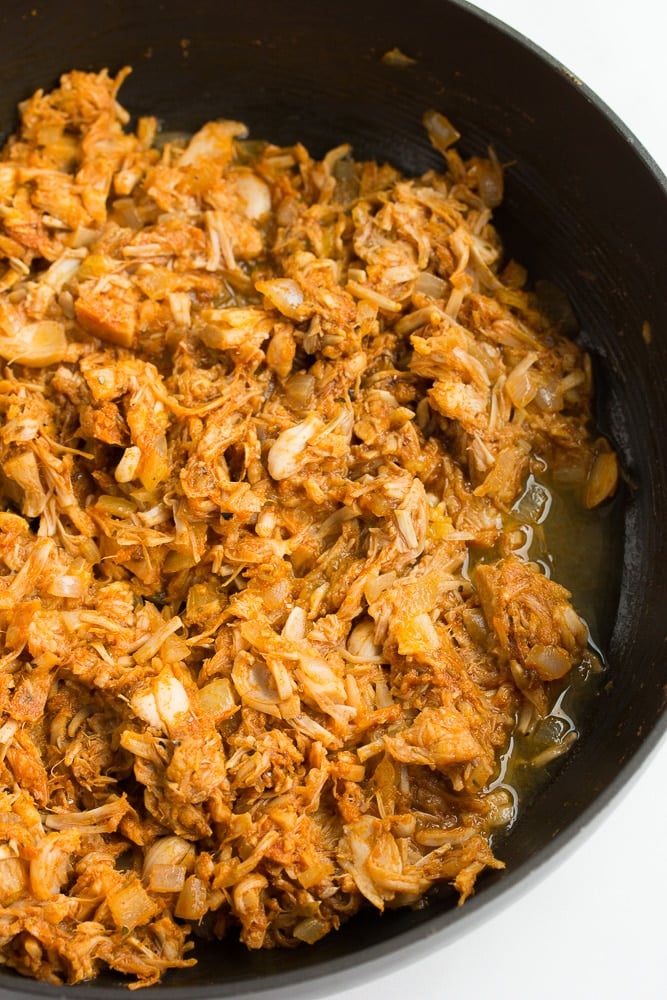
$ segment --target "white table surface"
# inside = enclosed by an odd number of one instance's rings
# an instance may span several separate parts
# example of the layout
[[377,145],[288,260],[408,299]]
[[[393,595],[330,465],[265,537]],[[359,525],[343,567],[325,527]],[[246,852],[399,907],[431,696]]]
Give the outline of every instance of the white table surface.
[[[329,994],[334,1000],[514,1000],[660,1000],[667,997],[667,921],[664,916],[667,893],[667,742],[663,742],[649,757],[627,791],[608,808],[602,822],[538,882],[511,900],[513,904],[430,956],[362,986]],[[510,25],[551,53],[592,89],[619,115],[662,168],[667,173],[667,1],[655,0],[480,0],[476,4]],[[0,989],[0,1000],[11,1000],[12,995]]]
[[[600,823],[549,873],[512,901],[511,906],[428,957],[363,986],[330,994],[338,1000],[523,1000],[660,1000],[667,997],[667,743],[663,741],[640,769],[630,788],[611,803]],[[667,2],[660,0],[479,0],[475,4],[519,31],[559,60],[615,111],[667,174]]]

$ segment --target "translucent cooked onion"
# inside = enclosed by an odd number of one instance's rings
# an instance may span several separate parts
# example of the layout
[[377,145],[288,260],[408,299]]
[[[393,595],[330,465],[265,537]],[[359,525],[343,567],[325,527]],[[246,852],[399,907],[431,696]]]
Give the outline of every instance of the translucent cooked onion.
[[22,505],[24,513],[29,517],[37,517],[44,511],[47,501],[47,493],[42,482],[37,458],[33,450],[22,450],[7,459],[3,465],[3,472],[7,478],[18,486],[22,494]]
[[[426,324],[432,322],[437,322],[438,316],[442,314],[439,309],[435,306],[427,306],[406,314],[401,317],[396,324],[395,329],[401,335],[409,334]],[[442,296],[447,293],[446,287]]]
[[129,931],[149,922],[156,914],[158,907],[156,903],[149,895],[135,876],[129,880],[129,884],[109,894],[106,901],[113,920],[117,928],[125,928]]
[[165,893],[180,892],[184,885],[186,876],[186,869],[182,866],[167,864],[156,863],[152,869],[148,887],[154,892]]
[[460,133],[446,117],[440,113],[434,110],[430,110],[424,113],[422,120],[433,146],[439,151],[444,153],[460,139]]
[[503,199],[504,188],[503,171],[492,148],[489,152],[489,159],[485,161],[478,161],[477,170],[478,191],[485,204],[491,208],[499,206]]
[[238,707],[230,681],[226,678],[216,678],[199,690],[199,703],[203,710],[209,713],[218,721],[227,718],[235,712]]
[[170,472],[170,465],[167,454],[167,446],[164,434],[154,438],[150,448],[143,453],[137,472],[140,480],[146,490],[152,491],[167,478]]
[[195,875],[190,875],[186,881],[178,897],[174,910],[175,915],[181,919],[197,921],[201,920],[208,910],[207,896],[208,896],[206,885]]
[[465,611],[462,617],[466,629],[473,640],[479,645],[484,647],[490,638],[490,632],[481,609],[471,608]]
[[293,934],[295,938],[308,944],[312,944],[321,939],[328,931],[328,926],[326,922],[315,917],[302,920],[294,927]]
[[526,666],[536,671],[544,680],[554,680],[565,676],[571,668],[572,664],[571,658],[560,648],[555,646],[535,645],[531,650],[526,660]]
[[608,451],[601,451],[595,458],[584,488],[584,505],[589,509],[597,507],[615,493],[619,478],[618,461],[615,453]]
[[271,673],[265,665],[245,657],[237,657],[232,670],[232,678],[243,704],[276,717],[280,717],[279,698]]
[[26,890],[27,882],[26,862],[8,845],[0,845],[0,905],[7,906],[23,896]]
[[[178,836],[172,835],[158,838],[145,852],[142,871],[142,876],[145,882],[152,883],[155,868],[165,869],[169,868],[176,869],[182,872],[180,890],[184,882],[185,874],[193,871],[195,860],[195,849],[193,844]],[[171,878],[168,874],[160,873],[157,878]],[[174,880],[178,877],[174,875]]]
[[285,387],[285,394],[292,405],[302,409],[311,405],[316,382],[314,376],[307,372],[295,372],[287,381]]
[[49,584],[49,593],[56,596],[73,599],[79,599],[84,595],[87,586],[87,582],[82,576],[78,576],[66,574],[55,579]]
[[370,618],[366,617],[356,624],[354,628],[351,632],[347,642],[347,649],[352,655],[360,660],[366,659],[371,661],[378,660],[381,651],[375,642],[375,624]]
[[534,397],[535,403],[539,409],[548,413],[558,412],[562,410],[563,404],[562,396],[557,385],[548,385],[542,384],[536,390]]
[[277,278],[273,279],[256,281],[255,288],[263,295],[284,315],[293,320],[300,321],[307,317],[309,310],[304,304],[304,298],[303,291],[295,280],[287,278]]
[[271,210],[271,193],[266,183],[250,171],[235,175],[235,188],[243,200],[247,217],[254,220],[260,219],[268,215]]
[[421,271],[415,282],[414,289],[415,293],[419,293],[434,299],[441,299],[446,297],[448,290],[448,285],[447,281],[430,271]]
[[532,373],[531,369],[539,357],[535,352],[530,352],[519,364],[514,367],[507,377],[505,389],[514,406],[525,408],[534,398],[540,387],[539,379]]
[[0,329],[0,356],[10,362],[19,363],[31,368],[39,368],[64,361],[67,355],[68,343],[62,322],[43,320],[23,326],[20,330],[9,334]]

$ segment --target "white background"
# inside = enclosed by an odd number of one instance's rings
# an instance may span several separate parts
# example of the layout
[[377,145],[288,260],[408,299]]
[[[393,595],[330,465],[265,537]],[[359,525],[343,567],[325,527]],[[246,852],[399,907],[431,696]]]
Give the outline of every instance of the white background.
[[[336,993],[336,1000],[521,1000],[663,1000],[667,995],[667,747],[664,741],[632,780],[632,786],[602,815],[601,820],[550,873],[489,920],[427,958],[366,985]],[[619,115],[667,174],[667,3],[663,0],[478,0],[476,5],[498,17],[549,52],[601,97]]]

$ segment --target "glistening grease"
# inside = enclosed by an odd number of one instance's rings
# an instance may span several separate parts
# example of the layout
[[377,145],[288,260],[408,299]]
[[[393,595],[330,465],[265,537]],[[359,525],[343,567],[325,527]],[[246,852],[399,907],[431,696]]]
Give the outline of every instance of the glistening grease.
[[568,585],[573,603],[589,627],[589,647],[578,665],[550,689],[550,704],[547,712],[538,717],[524,706],[509,744],[501,759],[500,770],[490,787],[505,787],[514,802],[513,816],[506,829],[498,832],[500,837],[514,824],[533,796],[550,779],[549,765],[569,750],[585,731],[595,726],[594,695],[612,679],[603,654],[611,631],[619,578],[621,526],[621,501],[617,499],[600,510],[590,511],[581,505],[565,474],[564,481],[554,483],[545,469],[538,477],[529,475],[524,492],[510,512],[507,523],[509,530],[519,532],[526,558],[539,562],[545,573]]

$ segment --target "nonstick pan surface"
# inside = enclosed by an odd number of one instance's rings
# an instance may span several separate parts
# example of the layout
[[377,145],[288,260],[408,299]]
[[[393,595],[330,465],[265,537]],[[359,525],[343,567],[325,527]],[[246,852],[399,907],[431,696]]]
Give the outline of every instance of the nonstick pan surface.
[[[135,67],[122,92],[123,103],[136,114],[157,113],[169,128],[193,128],[208,118],[224,116],[246,120],[253,134],[281,142],[304,141],[315,154],[348,139],[358,155],[390,160],[410,173],[438,164],[420,125],[423,109],[436,106],[454,120],[464,136],[465,152],[481,152],[492,142],[503,162],[514,162],[498,224],[511,252],[527,265],[533,278],[548,277],[568,293],[596,363],[600,401],[599,423],[619,449],[628,480],[618,535],[618,572],[608,579],[608,612],[601,632],[614,682],[600,693],[582,739],[524,814],[502,849],[508,872],[483,879],[475,897],[459,912],[443,899],[422,910],[361,917],[310,950],[252,955],[224,942],[200,951],[198,966],[170,976],[149,994],[177,998],[248,996],[262,992],[315,995],[381,956],[395,956],[428,938],[436,947],[501,903],[510,888],[563,847],[624,782],[664,729],[666,583],[665,579],[667,491],[664,441],[667,419],[667,303],[664,296],[667,273],[667,196],[662,178],[619,123],[604,113],[583,87],[540,54],[467,6],[443,0],[419,0],[411,4],[342,1],[335,4],[248,2],[242,5],[206,0],[197,4],[139,2],[63,3],[56,7],[4,2],[1,13],[0,129],[11,130],[16,103],[69,68]],[[63,990],[6,976],[0,985],[25,996],[63,996]],[[73,995],[107,999],[120,993],[120,982],[110,978],[71,991]],[[380,56],[397,45],[417,62],[402,69],[386,65]]]

